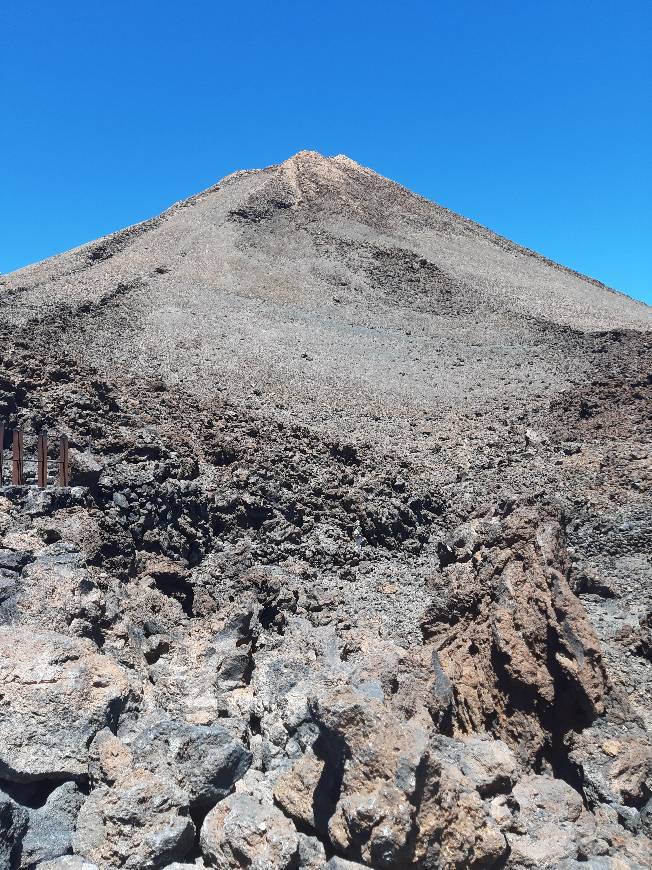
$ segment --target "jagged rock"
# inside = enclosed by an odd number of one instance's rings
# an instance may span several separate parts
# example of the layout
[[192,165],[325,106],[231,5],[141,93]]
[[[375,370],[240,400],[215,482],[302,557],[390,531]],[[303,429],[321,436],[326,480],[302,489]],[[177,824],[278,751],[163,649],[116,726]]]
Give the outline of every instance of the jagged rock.
[[158,711],[142,716],[134,723],[120,729],[119,736],[131,753],[134,763],[173,780],[189,796],[191,808],[212,806],[228,794],[236,781],[242,777],[251,764],[251,753],[221,725],[199,726],[176,720]]
[[92,785],[101,783],[112,785],[129,769],[133,766],[133,760],[132,753],[122,741],[107,727],[98,732],[89,747],[88,756],[88,772]]
[[367,696],[349,686],[340,686],[310,699],[311,712],[320,727],[331,763],[341,764],[341,787],[335,810],[328,820],[328,836],[337,851],[386,867],[399,867],[409,859],[416,831],[416,814],[427,752],[428,736],[421,724],[415,721],[401,722],[375,698]]
[[78,813],[84,800],[84,795],[75,783],[67,782],[53,790],[41,808],[29,810],[29,825],[22,842],[21,867],[30,867],[37,863],[57,858],[71,851],[72,837]]
[[587,724],[604,710],[605,675],[598,641],[579,602],[566,581],[568,559],[559,520],[554,511],[542,515],[541,510],[512,504],[500,514],[460,527],[450,539],[445,574],[449,587],[448,595],[432,604],[424,626],[427,635],[436,637],[442,665],[452,683],[455,702],[455,718],[461,731],[483,730],[490,721],[492,733],[520,750],[522,757],[530,760],[544,745],[548,718],[562,734],[579,723]]
[[[510,866],[528,868],[554,868],[564,859],[578,857],[578,836],[577,823],[584,809],[581,796],[563,781],[534,775],[522,779],[514,788],[511,800],[515,801],[517,813],[514,823],[514,831],[507,830],[507,836],[510,846]],[[508,801],[499,801],[496,806],[508,804]]]
[[464,774],[474,785],[480,796],[484,798],[492,796],[499,792],[506,792],[510,791],[518,776],[518,765],[513,753],[503,741],[477,736],[462,737],[462,745],[460,749],[460,768]]
[[254,870],[293,870],[299,859],[299,837],[291,821],[272,805],[265,804],[248,794],[236,793],[226,798],[215,806],[207,815],[201,830],[201,846],[204,857],[209,865],[224,868],[250,867]]
[[21,843],[28,824],[28,814],[26,810],[18,805],[8,796],[0,791],[0,870],[14,870],[19,864]]
[[94,628],[103,616],[102,596],[96,582],[88,570],[79,565],[84,560],[77,547],[67,543],[56,543],[42,549],[22,573],[15,602],[16,611],[24,623],[32,623],[40,629],[71,635],[93,637]]
[[[440,742],[433,747],[424,772],[424,790],[419,809],[418,823],[419,827],[414,856],[417,865],[425,870],[451,870],[458,867],[480,868],[498,866],[503,862],[508,852],[508,844],[499,826],[471,780],[460,770],[459,761],[464,746],[453,741]],[[487,782],[482,775],[477,784],[482,788]],[[497,751],[502,754],[502,747]]]
[[315,837],[306,834],[298,831],[298,867],[302,870],[321,870],[327,864],[325,850],[321,841]]
[[335,808],[332,795],[334,790],[324,787],[325,779],[329,774],[323,759],[317,757],[311,748],[289,768],[278,776],[274,786],[274,797],[286,814],[311,829],[325,833],[325,824]]
[[652,793],[652,744],[648,736],[639,728],[631,727],[628,733],[620,733],[604,722],[596,722],[594,726],[572,736],[569,756],[582,772],[582,786],[590,805],[595,806],[602,803],[608,804],[615,808],[623,820],[636,827],[638,823],[638,812],[645,804]]
[[35,632],[25,627],[18,626],[0,629],[0,687],[4,712],[0,717],[0,775],[15,781],[45,778],[70,778],[86,776],[89,743],[96,733],[114,719],[129,690],[125,672],[109,658],[96,652],[90,642],[71,639],[52,632]]
[[96,487],[104,471],[104,466],[99,457],[87,451],[82,452],[73,450],[70,453],[70,459],[71,483],[75,486]]
[[73,849],[88,860],[95,863],[103,870],[116,867],[132,868],[136,870],[153,870],[185,856],[194,842],[195,829],[188,810],[189,798],[172,781],[143,769],[137,767],[128,769],[112,785],[98,784],[81,807],[73,840]]
[[[95,560],[101,557],[103,549],[106,543],[106,529],[103,525],[101,515],[96,509],[91,510],[87,505],[64,507],[35,518],[33,522],[33,528],[43,540],[45,544],[51,546],[61,541],[75,548],[77,552],[83,553],[88,561]],[[36,554],[37,561],[42,554],[47,558],[48,550],[44,550]],[[49,552],[56,553],[56,548]]]
[[287,623],[281,643],[257,655],[250,688],[253,695],[251,712],[259,718],[260,741],[255,746],[260,755],[260,764],[267,770],[285,769],[291,761],[300,758],[307,746],[311,746],[318,737],[319,729],[309,708],[309,700],[318,685],[333,677],[347,675],[350,669],[340,658],[337,636],[332,627],[316,628],[303,618],[290,618]]

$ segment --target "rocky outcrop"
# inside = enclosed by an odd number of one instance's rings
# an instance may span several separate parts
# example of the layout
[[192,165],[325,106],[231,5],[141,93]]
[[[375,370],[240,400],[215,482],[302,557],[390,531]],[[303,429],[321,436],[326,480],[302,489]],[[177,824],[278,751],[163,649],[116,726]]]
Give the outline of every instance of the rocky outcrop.
[[552,742],[569,729],[583,727],[603,712],[606,681],[599,641],[569,583],[570,562],[566,552],[560,517],[556,513],[511,502],[489,515],[473,520],[458,528],[438,550],[443,567],[443,580],[424,621],[424,635],[435,644],[443,668],[453,688],[454,730],[460,734],[484,729],[504,739],[530,761],[552,748]]

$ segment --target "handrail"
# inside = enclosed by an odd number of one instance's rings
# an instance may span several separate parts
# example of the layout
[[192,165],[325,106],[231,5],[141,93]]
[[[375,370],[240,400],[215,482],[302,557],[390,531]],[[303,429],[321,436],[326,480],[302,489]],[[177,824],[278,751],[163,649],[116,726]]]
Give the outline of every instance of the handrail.
[[[11,481],[13,486],[20,486],[25,485],[24,464],[37,465],[36,478],[37,485],[41,488],[45,488],[48,484],[48,463],[56,461],[58,468],[58,482],[61,487],[68,487],[70,483],[70,471],[69,438],[64,434],[59,437],[59,454],[56,460],[48,460],[48,434],[44,431],[37,434],[37,454],[36,459],[25,458],[24,451],[24,432],[18,428],[13,430],[11,441],[11,462],[12,468]],[[4,441],[6,428],[4,423],[0,423],[0,486],[5,485],[4,476]]]

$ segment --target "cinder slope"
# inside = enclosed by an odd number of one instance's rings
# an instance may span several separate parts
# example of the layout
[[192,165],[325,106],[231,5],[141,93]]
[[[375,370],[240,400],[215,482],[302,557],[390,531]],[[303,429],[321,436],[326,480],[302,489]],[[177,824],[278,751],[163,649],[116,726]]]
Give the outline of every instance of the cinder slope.
[[344,415],[347,427],[360,427],[360,404],[404,417],[405,404],[418,412],[433,407],[477,406],[499,392],[506,400],[527,393],[553,392],[568,387],[568,373],[585,365],[568,333],[623,328],[648,331],[652,326],[650,308],[573,273],[419,197],[342,156],[329,159],[304,151],[282,164],[264,170],[235,173],[207,191],[172,207],[159,217],[2,278],[3,314],[18,323],[45,313],[56,319],[62,306],[76,316],[66,340],[85,359],[115,376],[146,373],[203,394],[230,381],[234,395],[242,399],[256,389],[271,406],[290,403],[307,420],[316,398],[325,423]]
[[[177,204],[158,217],[5,277],[8,289],[49,285],[48,301],[76,302],[101,298],[117,277],[124,282],[146,279],[157,266],[178,267],[166,280],[171,286],[189,279],[208,291],[218,286],[225,291],[253,292],[265,299],[298,303],[320,296],[322,278],[314,266],[322,259],[338,259],[334,250],[325,258],[321,236],[330,234],[344,251],[357,243],[399,249],[429,260],[453,279],[469,285],[468,291],[454,294],[454,302],[460,303],[465,295],[494,296],[494,308],[512,310],[578,329],[631,328],[650,329],[650,309],[596,282],[566,269],[420,197],[343,156],[326,158],[314,152],[301,152],[276,167],[235,173],[205,192]],[[271,226],[283,216],[283,236],[276,243],[282,247],[282,262],[274,262],[275,246],[263,244],[258,257],[238,256],[251,240],[249,232],[254,225],[260,238],[275,235]],[[429,313],[443,314],[436,298],[425,300]],[[258,263],[269,252],[266,280]],[[170,261],[167,265],[158,262],[162,256]]]

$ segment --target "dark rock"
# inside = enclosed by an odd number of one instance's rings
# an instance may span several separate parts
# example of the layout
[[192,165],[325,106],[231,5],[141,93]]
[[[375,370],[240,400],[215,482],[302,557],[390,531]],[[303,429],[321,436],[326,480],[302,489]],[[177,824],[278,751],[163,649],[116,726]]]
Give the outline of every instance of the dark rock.
[[0,792],[0,870],[14,870],[19,866],[22,840],[28,825],[28,813],[4,793]]

